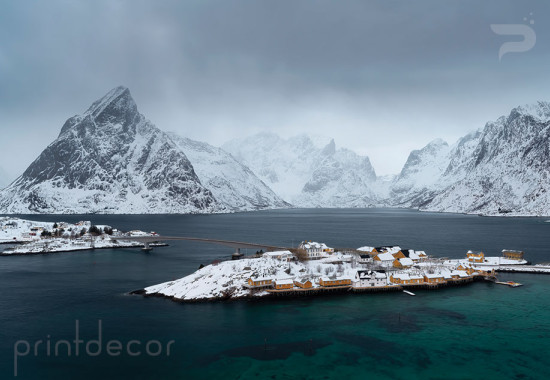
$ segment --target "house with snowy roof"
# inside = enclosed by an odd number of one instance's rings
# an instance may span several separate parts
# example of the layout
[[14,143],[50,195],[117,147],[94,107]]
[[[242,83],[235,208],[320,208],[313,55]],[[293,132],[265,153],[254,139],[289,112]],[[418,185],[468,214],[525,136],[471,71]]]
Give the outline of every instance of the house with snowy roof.
[[484,261],[484,253],[482,252],[474,252],[470,250],[469,250],[466,255],[469,263],[483,263]]
[[361,270],[357,271],[352,285],[356,288],[379,287],[387,285],[387,277],[385,273],[380,271]]
[[395,259],[393,262],[393,266],[396,268],[409,268],[413,266],[414,264],[413,260],[409,258],[405,257],[403,258]]
[[249,278],[245,287],[252,289],[265,288],[274,286],[273,285],[273,279],[271,278],[264,277],[261,277],[257,278]]
[[[425,252],[423,251],[417,251],[410,249],[403,249],[405,250],[401,250],[401,251],[405,257],[409,258],[414,262],[416,263],[420,261],[423,255],[424,256],[425,256]],[[420,252],[424,253],[423,254],[422,256],[419,253]]]
[[339,277],[333,278],[325,277],[321,277],[319,280],[319,285],[323,286],[324,287],[347,286],[351,285],[352,283],[352,279],[348,277]]
[[293,279],[278,279],[274,281],[274,285],[275,289],[280,290],[288,289],[292,289],[294,287],[294,283]]
[[264,257],[273,259],[281,261],[285,261],[287,262],[292,260],[293,255],[290,251],[286,250],[282,251],[265,252],[262,256]]
[[372,262],[373,261],[373,257],[369,254],[360,254],[358,260],[356,261],[360,264],[367,264]]
[[371,256],[374,256],[378,254],[379,253],[376,249],[375,247],[368,246],[364,246],[356,249],[357,251],[366,253],[367,254]]
[[429,284],[436,284],[445,283],[445,279],[443,274],[441,273],[425,273],[424,276],[424,282],[428,283]]
[[332,255],[334,252],[334,248],[328,247],[325,243],[321,243],[309,241],[304,241],[300,243],[298,248],[304,250],[307,254],[307,255],[310,260],[314,259],[318,259]]
[[313,287],[313,284],[310,279],[306,278],[300,278],[302,279],[298,279],[294,280],[294,285],[300,288],[304,289],[308,289]]
[[523,251],[513,250],[509,250],[503,249],[505,250],[502,250],[503,257],[507,259],[520,261],[523,260],[524,253]]
[[423,276],[419,275],[419,274],[403,272],[398,272],[400,273],[393,273],[390,277],[390,281],[393,283],[401,285],[418,285],[423,283],[424,281]]
[[386,253],[381,253],[377,255],[373,258],[374,262],[384,267],[389,267],[393,266],[393,263],[395,260],[394,256],[390,253],[388,252],[384,252]]

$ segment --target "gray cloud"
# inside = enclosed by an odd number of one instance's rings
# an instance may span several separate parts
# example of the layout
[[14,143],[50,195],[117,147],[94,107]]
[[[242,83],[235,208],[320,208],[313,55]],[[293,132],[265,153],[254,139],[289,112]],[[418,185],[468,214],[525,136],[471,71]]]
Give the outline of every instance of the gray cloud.
[[[129,1],[59,2],[3,2],[0,6],[0,164],[12,177],[20,173],[58,133],[66,118],[85,110],[91,102],[120,83],[130,88],[141,111],[161,128],[219,145],[230,138],[269,129],[285,136],[301,133],[317,133],[335,137],[337,143],[368,155],[379,173],[397,172],[411,149],[420,147],[437,136],[451,141],[508,111],[512,106],[549,98],[547,73],[549,45],[548,7],[544,1],[507,2],[441,1],[408,2],[404,1]],[[531,51],[498,58],[498,48],[507,38],[493,34],[490,23],[525,23],[534,18],[537,43]]]

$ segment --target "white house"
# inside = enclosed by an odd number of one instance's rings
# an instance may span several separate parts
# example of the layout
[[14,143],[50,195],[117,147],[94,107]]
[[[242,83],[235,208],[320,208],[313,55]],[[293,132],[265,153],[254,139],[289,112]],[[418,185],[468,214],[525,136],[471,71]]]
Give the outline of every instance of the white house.
[[309,259],[318,259],[332,255],[334,252],[334,248],[328,247],[325,243],[311,242],[304,241],[300,244],[298,248],[305,250]]
[[387,285],[387,278],[385,273],[380,272],[376,271],[360,270],[361,271],[357,271],[356,275],[353,281],[353,287],[361,288],[368,287],[378,287]]
[[276,260],[283,261],[289,261],[291,260],[293,256],[291,252],[287,250],[283,250],[285,251],[279,251],[267,252],[263,254],[263,257],[271,258]]

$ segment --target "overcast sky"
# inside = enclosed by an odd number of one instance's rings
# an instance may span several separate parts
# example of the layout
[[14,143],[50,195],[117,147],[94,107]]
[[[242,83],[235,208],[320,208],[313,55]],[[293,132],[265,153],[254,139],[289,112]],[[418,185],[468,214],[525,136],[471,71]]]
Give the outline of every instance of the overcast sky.
[[[286,137],[303,133],[334,136],[336,144],[369,156],[378,174],[398,173],[410,152],[439,137],[453,143],[461,136],[510,111],[515,106],[541,100],[550,100],[550,26],[548,1],[346,1],[112,1],[1,1],[0,11],[0,163],[10,180],[19,175],[58,134],[66,118],[84,111],[92,102],[117,85],[129,86],[141,112],[162,130],[174,131],[218,146],[229,140],[266,130]],[[508,41],[519,41],[523,37],[495,35],[490,24],[528,24],[536,33],[536,45],[527,52],[505,54],[499,62],[499,46]]]

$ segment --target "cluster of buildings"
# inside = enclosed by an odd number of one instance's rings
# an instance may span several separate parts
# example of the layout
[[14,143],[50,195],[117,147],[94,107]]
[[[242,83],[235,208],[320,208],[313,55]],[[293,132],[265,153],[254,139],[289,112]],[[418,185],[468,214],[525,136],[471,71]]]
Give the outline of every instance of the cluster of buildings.
[[423,251],[417,251],[410,249],[402,249],[398,246],[393,246],[371,247],[365,246],[357,249],[360,253],[361,262],[366,263],[372,261],[379,266],[385,268],[393,268],[404,269],[409,268],[418,263],[422,262],[428,258],[427,254]]
[[[398,246],[368,247],[359,247],[351,262],[338,259],[342,254],[322,243],[308,241],[300,244],[299,249],[306,253],[309,260],[304,265],[316,265],[315,260],[321,260],[324,264],[336,262],[345,266],[331,276],[313,275],[298,277],[289,276],[285,278],[269,277],[249,278],[244,287],[253,290],[263,290],[276,293],[293,292],[328,289],[375,290],[392,289],[406,287],[426,287],[430,288],[473,281],[474,277],[494,278],[495,274],[494,269],[476,267],[475,265],[485,261],[483,252],[475,253],[469,250],[465,260],[445,263],[441,260],[431,260],[424,251],[417,251],[410,249],[402,249]],[[296,260],[295,254],[289,251],[264,252],[263,257],[286,262],[290,262]],[[518,251],[506,251],[505,257],[523,257],[523,253]]]

